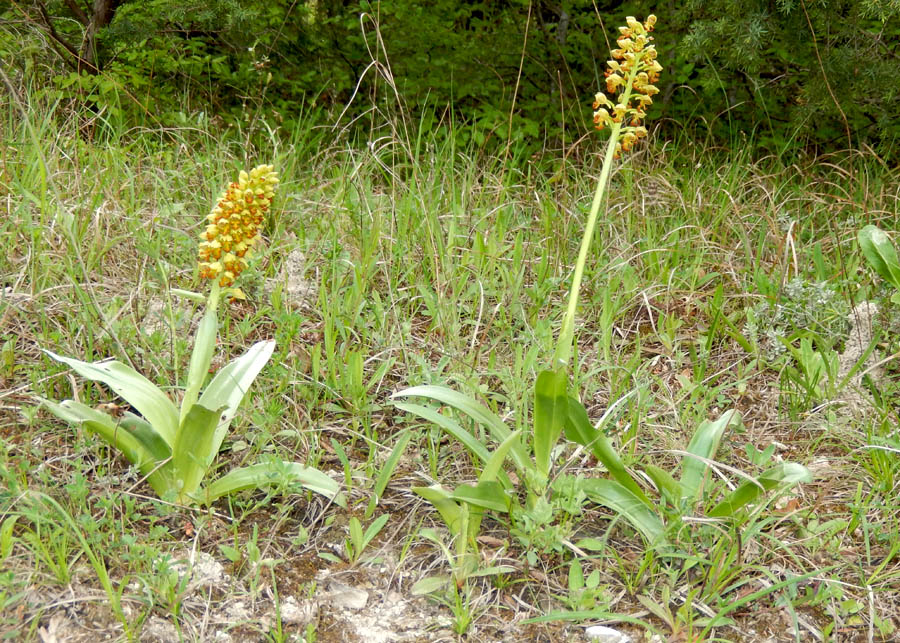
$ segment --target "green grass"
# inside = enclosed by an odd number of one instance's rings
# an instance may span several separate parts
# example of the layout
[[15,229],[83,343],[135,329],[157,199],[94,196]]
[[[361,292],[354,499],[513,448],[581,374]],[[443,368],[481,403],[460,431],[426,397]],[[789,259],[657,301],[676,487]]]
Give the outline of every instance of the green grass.
[[[546,165],[503,162],[422,131],[411,140],[389,135],[367,148],[315,127],[284,140],[259,128],[218,138],[201,130],[110,130],[98,125],[91,141],[78,130],[80,116],[24,90],[5,106],[0,163],[0,232],[7,241],[0,263],[0,636],[37,640],[56,615],[91,619],[113,637],[132,636],[164,622],[189,641],[213,636],[203,612],[220,616],[238,600],[248,608],[231,633],[253,637],[345,640],[346,618],[325,608],[314,623],[285,619],[284,601],[321,597],[330,576],[410,597],[410,586],[430,573],[449,573],[439,550],[418,534],[421,527],[441,527],[436,512],[409,489],[436,481],[450,488],[478,476],[462,445],[387,404],[390,393],[413,384],[444,384],[476,397],[516,429],[528,430],[533,379],[551,356],[599,160],[591,153],[565,163],[548,152]],[[846,308],[882,293],[856,248],[856,230],[870,222],[894,231],[900,212],[897,178],[873,158],[857,155],[784,165],[735,153],[657,145],[631,156],[616,172],[588,262],[577,326],[577,386],[593,421],[626,393],[609,426],[627,465],[672,468],[697,424],[732,407],[742,411],[746,430],[726,437],[719,455],[723,464],[757,475],[765,468],[758,453],[774,442],[771,459],[800,462],[814,470],[815,482],[753,516],[740,531],[686,519],[677,531],[677,556],[646,550],[635,531],[594,504],[577,508],[557,526],[567,541],[523,546],[502,520],[485,518],[481,554],[517,571],[478,579],[446,607],[417,598],[423,627],[464,631],[471,640],[564,639],[566,625],[521,622],[563,610],[589,610],[575,621],[619,620],[621,628],[688,637],[758,640],[771,633],[807,641],[814,631],[828,640],[893,637],[900,591],[897,415],[888,380],[881,401],[860,414],[807,394],[791,356],[747,335],[748,311],[790,303],[786,284],[826,282]],[[197,512],[155,501],[136,473],[97,440],[37,409],[34,395],[99,404],[116,401],[105,388],[72,377],[40,349],[88,360],[116,356],[163,387],[185,373],[197,311],[169,293],[171,288],[198,289],[193,273],[200,221],[236,170],[258,162],[274,163],[283,178],[261,250],[241,285],[248,298],[225,307],[219,351],[231,359],[259,339],[275,338],[277,349],[238,416],[219,460],[222,470],[270,456],[315,465],[346,485],[347,512],[308,493],[244,493]],[[208,588],[177,571],[193,551],[221,563],[230,581]],[[566,474],[603,475],[588,455],[566,447]],[[378,478],[405,428],[411,437],[388,484]],[[391,517],[363,548],[345,545],[382,514]],[[284,274],[288,263],[306,286],[292,299]],[[571,562],[577,558],[592,588],[570,580]],[[844,338],[837,335],[815,345],[839,350]],[[888,319],[879,342],[896,342]],[[808,328],[784,327],[795,340]],[[717,613],[732,621],[711,627]]]

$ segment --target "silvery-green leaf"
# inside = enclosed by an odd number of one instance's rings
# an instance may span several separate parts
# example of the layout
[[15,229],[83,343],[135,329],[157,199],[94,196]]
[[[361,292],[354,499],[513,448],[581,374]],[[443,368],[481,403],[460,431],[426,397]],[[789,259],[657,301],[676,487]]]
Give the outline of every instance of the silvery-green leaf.
[[221,477],[197,494],[200,499],[208,504],[223,496],[231,494],[241,490],[290,483],[297,483],[309,490],[325,496],[340,506],[345,506],[345,502],[340,493],[340,485],[324,473],[314,468],[291,462],[267,462],[236,469]]
[[98,362],[90,363],[58,355],[48,350],[44,350],[50,357],[71,367],[82,376],[93,381],[99,381],[105,384],[137,410],[153,427],[169,446],[173,445],[178,425],[178,412],[171,400],[157,386],[125,364],[115,361]]
[[238,408],[253,382],[273,353],[276,343],[270,340],[256,343],[241,356],[233,360],[219,371],[208,385],[199,399],[199,403],[208,409],[222,409],[220,420],[214,435],[212,446],[212,454],[217,453]]

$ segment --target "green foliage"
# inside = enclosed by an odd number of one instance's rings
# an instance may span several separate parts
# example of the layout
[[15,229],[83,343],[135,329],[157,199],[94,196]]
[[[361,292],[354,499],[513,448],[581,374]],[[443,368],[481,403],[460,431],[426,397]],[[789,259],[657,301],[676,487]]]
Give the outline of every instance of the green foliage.
[[[21,2],[0,11],[0,52],[23,76],[53,81],[46,89],[55,97],[89,103],[100,113],[155,124],[187,126],[197,112],[222,116],[235,125],[261,118],[291,130],[309,109],[327,108],[332,119],[343,113],[346,119],[378,109],[393,115],[399,105],[412,110],[428,129],[445,127],[462,143],[535,147],[547,142],[573,142],[590,128],[590,95],[602,85],[602,70],[613,35],[609,30],[627,15],[644,16],[647,7],[635,2],[596,7],[590,0],[530,4],[515,0],[493,3],[417,2],[242,2],[226,0],[194,4],[165,0],[116,2],[108,23],[72,13],[71,2],[46,1],[52,34],[36,2]],[[900,133],[900,122],[893,107],[900,89],[894,62],[900,42],[900,6],[887,1],[740,3],[717,0],[685,3],[661,17],[656,37],[668,63],[661,80],[662,98],[650,116],[665,115],[697,136],[735,142],[740,133],[751,133],[756,144],[778,153],[799,144],[831,149],[867,143],[888,156]],[[373,115],[353,122],[366,133],[384,121]]]
[[724,0],[687,2],[673,17],[682,36],[679,48],[685,56],[680,62],[683,68],[690,66],[691,74],[684,79],[699,96],[703,116],[715,118],[713,132],[733,140],[737,132],[756,131],[760,142],[779,152],[799,140],[827,150],[867,142],[883,153],[890,153],[900,134],[900,125],[894,106],[900,90],[894,59],[900,40],[900,4],[875,0],[810,2],[783,0],[773,3],[737,3]]
[[789,351],[791,344],[800,338],[812,335],[823,340],[830,346],[840,345],[846,338],[849,327],[850,306],[835,285],[827,282],[811,282],[795,277],[785,285],[777,298],[766,298],[746,310],[746,321],[743,327],[743,334],[750,344],[768,360],[774,361]]

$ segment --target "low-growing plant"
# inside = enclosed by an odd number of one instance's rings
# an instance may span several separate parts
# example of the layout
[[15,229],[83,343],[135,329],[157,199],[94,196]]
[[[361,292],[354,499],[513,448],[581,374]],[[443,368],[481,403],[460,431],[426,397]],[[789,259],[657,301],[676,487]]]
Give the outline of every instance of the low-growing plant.
[[[453,592],[465,589],[469,577],[491,575],[512,571],[501,566],[481,569],[477,549],[477,539],[485,508],[503,513],[509,511],[512,499],[504,490],[509,487],[509,480],[501,466],[520,436],[518,431],[509,433],[492,454],[451,419],[428,408],[410,404],[397,404],[401,408],[432,420],[455,435],[460,435],[463,442],[471,445],[484,462],[476,485],[462,484],[452,492],[437,484],[426,487],[413,487],[413,492],[427,500],[435,507],[449,530],[452,549],[443,543],[436,531],[430,528],[420,530],[420,535],[438,544],[450,566],[451,574],[427,577],[418,582],[413,589],[414,593],[427,594],[445,590],[450,585]],[[499,480],[505,480],[505,487]]]
[[[372,541],[378,535],[389,520],[389,514],[383,514],[377,518],[364,530],[361,521],[355,516],[350,516],[348,527],[349,534],[344,543],[344,552],[347,562],[354,566],[359,562],[364,551]],[[344,562],[340,557],[330,552],[320,552],[319,557],[334,563],[340,563]]]
[[272,165],[261,165],[248,172],[241,171],[238,182],[232,182],[208,217],[199,248],[200,277],[213,280],[209,297],[185,291],[176,291],[196,301],[205,301],[206,309],[197,329],[180,410],[165,392],[129,366],[117,361],[86,362],[45,350],[48,356],[73,368],[83,378],[104,383],[127,402],[135,411],[112,404],[94,408],[72,399],[59,403],[41,397],[41,401],[55,416],[89,430],[120,451],[137,468],[160,497],[182,504],[210,503],[223,496],[248,488],[294,483],[343,504],[339,484],[317,469],[294,462],[271,461],[238,468],[203,486],[204,479],[212,465],[241,402],[274,351],[275,341],[260,341],[218,371],[200,394],[212,361],[217,332],[217,311],[223,288],[229,288],[248,265],[247,254],[260,237],[259,232],[279,180]]
[[577,611],[599,609],[608,609],[611,601],[608,588],[600,583],[600,569],[595,569],[586,577],[581,563],[577,558],[570,561],[567,580],[568,595],[559,597],[565,606],[572,611]]
[[849,327],[848,316],[851,308],[834,285],[824,281],[808,282],[798,277],[788,281],[775,298],[766,298],[746,310],[746,320],[742,328],[744,340],[753,347],[753,352],[759,354],[768,362],[777,362],[790,353],[790,347],[797,338],[815,334],[831,345],[838,346],[846,337]]

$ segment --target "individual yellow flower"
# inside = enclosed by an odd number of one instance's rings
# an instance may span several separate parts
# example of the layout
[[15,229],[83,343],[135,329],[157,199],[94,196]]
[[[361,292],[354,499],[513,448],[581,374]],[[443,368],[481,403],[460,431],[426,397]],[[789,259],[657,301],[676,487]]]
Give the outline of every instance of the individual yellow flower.
[[597,93],[594,102],[594,123],[598,130],[618,124],[621,128],[620,140],[616,143],[615,158],[619,157],[623,151],[628,152],[642,138],[646,137],[648,131],[641,125],[647,110],[652,103],[652,97],[660,91],[653,83],[658,81],[662,67],[657,60],[657,53],[650,33],[655,26],[656,17],[652,14],[642,23],[630,16],[626,18],[626,26],[619,27],[620,36],[617,40],[618,48],[612,50],[605,74],[606,90],[610,94],[621,92],[618,97],[608,98],[604,93]]
[[260,238],[259,231],[270,205],[279,179],[273,165],[260,165],[251,170],[249,174],[245,171],[240,172],[238,181],[230,184],[220,197],[219,201],[207,218],[207,223],[199,244],[198,259],[201,278],[218,279],[221,287],[231,286],[237,277],[248,265],[245,257]]

